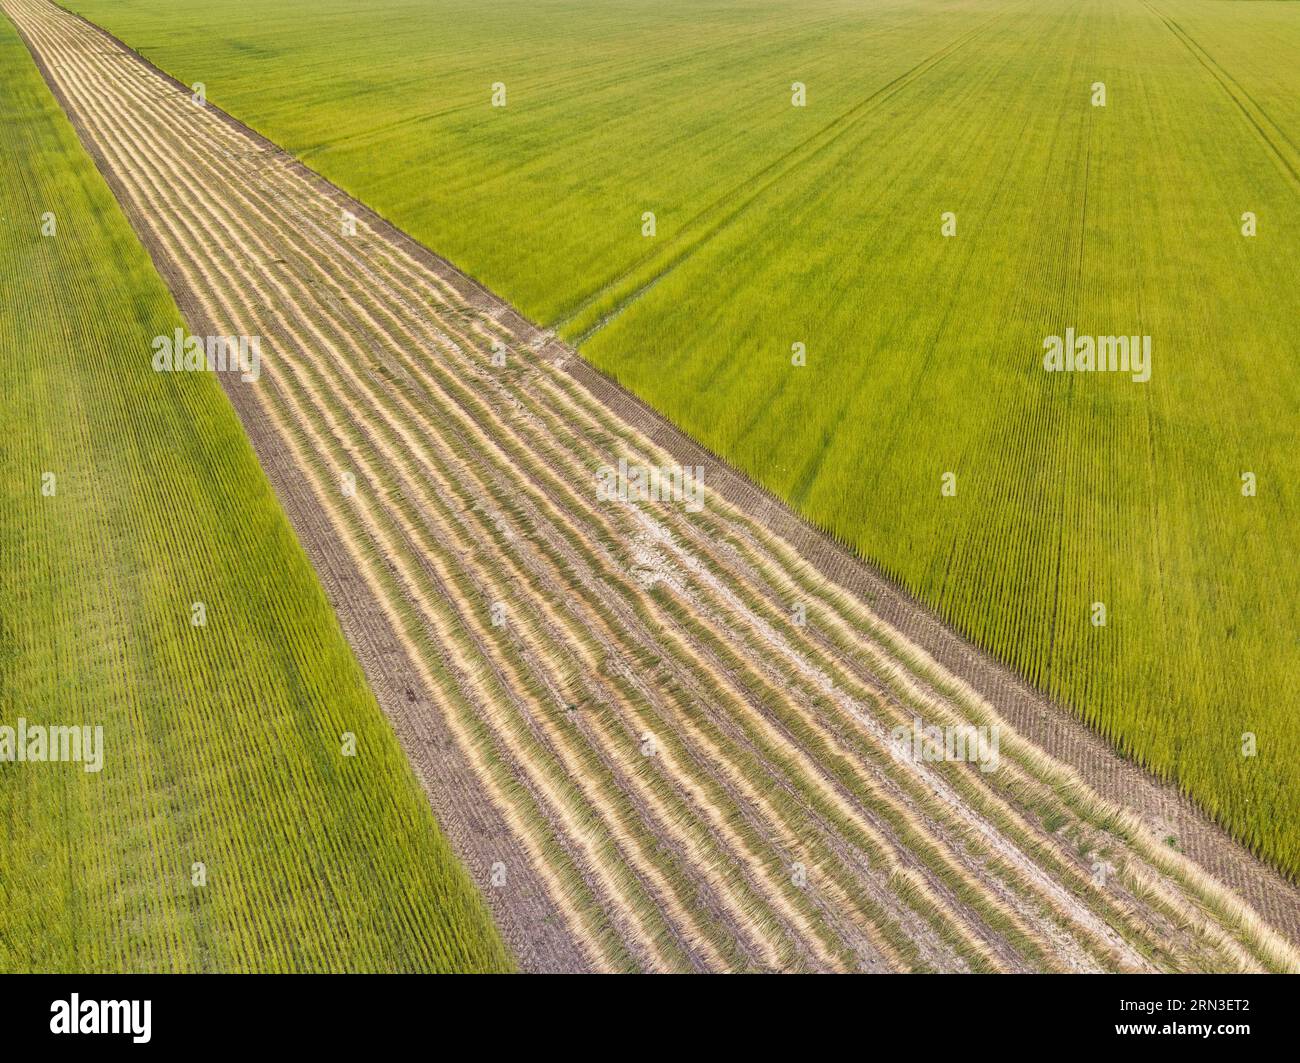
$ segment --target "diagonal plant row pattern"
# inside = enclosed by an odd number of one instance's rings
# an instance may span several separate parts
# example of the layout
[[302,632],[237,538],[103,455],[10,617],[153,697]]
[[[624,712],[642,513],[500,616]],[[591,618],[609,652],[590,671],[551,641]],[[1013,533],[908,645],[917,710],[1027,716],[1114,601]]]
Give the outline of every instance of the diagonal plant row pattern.
[[[565,373],[560,346],[409,247],[273,146],[235,125],[88,24],[42,0],[2,0],[174,288],[194,333],[262,337],[261,379],[224,381],[450,836],[486,894],[506,941],[526,967],[625,970],[1298,970],[1293,942],[1128,812],[1101,799],[1079,775],[1018,735],[985,698],[803,559],[755,515],[708,491],[702,509],[671,502],[603,501],[596,487],[602,468],[669,468],[674,458]],[[899,756],[893,735],[924,726],[996,728],[997,765]]]
[[[727,0],[632,3],[441,0],[212,0],[183,12],[168,0],[64,0],[183,82],[205,81],[209,98],[571,343],[587,361],[907,590],[918,601],[1200,807],[1295,883],[1300,867],[1300,719],[1287,692],[1300,687],[1299,378],[1285,353],[1300,346],[1293,294],[1299,285],[1300,5],[1209,0]],[[1042,343],[1072,326],[1078,334],[1150,335],[1151,377],[1043,372]]]
[[[207,374],[156,374],[137,353],[184,324],[177,306],[11,24],[0,16],[0,457],[0,972],[141,972],[499,971],[513,968],[481,896],[435,823],[428,801],[220,384]],[[51,726],[69,737],[39,744]]]

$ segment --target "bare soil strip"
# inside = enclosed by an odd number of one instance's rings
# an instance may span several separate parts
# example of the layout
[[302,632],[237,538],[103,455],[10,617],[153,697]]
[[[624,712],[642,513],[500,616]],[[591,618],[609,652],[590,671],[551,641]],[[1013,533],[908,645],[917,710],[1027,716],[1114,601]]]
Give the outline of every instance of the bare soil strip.
[[[944,627],[934,616],[453,267],[91,25],[44,0],[1,0],[199,336],[261,336],[261,380],[222,380],[449,837],[483,889],[507,941],[527,970],[1300,970],[1300,895],[1171,791],[1116,755],[1095,735]],[[670,501],[610,502],[597,496],[596,470],[624,459],[633,467],[702,466],[707,494],[701,512]],[[899,757],[890,734],[913,724],[998,727],[1000,766]]]

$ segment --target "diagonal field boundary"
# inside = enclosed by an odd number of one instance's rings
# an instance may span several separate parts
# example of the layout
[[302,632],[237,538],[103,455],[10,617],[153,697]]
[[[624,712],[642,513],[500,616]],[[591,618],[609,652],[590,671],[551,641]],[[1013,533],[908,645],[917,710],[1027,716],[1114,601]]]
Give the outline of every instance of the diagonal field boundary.
[[[583,361],[571,348],[230,116],[209,107],[203,112],[235,134],[253,171],[243,187],[229,189],[264,217],[255,224],[230,215],[229,260],[242,270],[228,284],[235,290],[227,307],[211,307],[201,281],[207,263],[181,261],[183,246],[167,236],[196,225],[207,215],[183,213],[184,193],[124,169],[118,153],[153,135],[151,121],[194,121],[186,111],[189,90],[134,55],[119,41],[58,9],[36,0],[3,0],[43,73],[172,288],[195,332],[227,335],[213,315],[219,310],[254,320],[264,311],[248,293],[297,282],[280,259],[306,258],[323,246],[307,205],[292,200],[285,176],[312,188],[317,207],[350,210],[377,242],[375,256],[401,251],[455,293],[459,304],[415,311],[421,298],[396,284],[379,286],[385,307],[371,320],[355,315],[344,298],[295,289],[312,314],[345,322],[356,334],[341,337],[337,371],[332,360],[311,366],[307,349],[284,350],[285,365],[303,358],[302,373],[352,372],[361,386],[391,403],[395,414],[375,418],[373,440],[362,440],[402,468],[398,444],[419,450],[422,438],[404,390],[385,385],[388,376],[419,375],[420,365],[391,355],[378,316],[433,317],[440,328],[454,329],[456,317],[509,334],[512,347],[536,363],[526,369],[523,385],[550,388],[549,376],[565,377],[641,439],[682,463],[705,468],[710,495],[735,508],[734,529],[749,521],[770,537],[733,532],[778,559],[791,549],[831,587],[853,594],[845,613],[873,618],[934,663],[912,673],[919,696],[934,700],[937,710],[951,707],[944,688],[973,688],[1017,733],[1072,769],[1104,800],[1128,810],[1158,839],[1172,833],[1191,862],[1246,901],[1272,927],[1294,942],[1300,940],[1300,892],[1232,841],[1172,788],[1118,757],[1102,739],[955,633],[915,600]],[[308,450],[330,444],[287,415],[318,401],[320,423],[341,423],[346,407],[317,391],[322,385],[286,393],[282,412],[230,383],[228,389],[277,492],[328,590],[346,630],[447,831],[478,882],[485,883],[504,839],[528,833],[511,820],[501,792],[528,791],[528,799],[552,809],[545,846],[576,867],[572,884],[561,889],[548,879],[549,859],[511,864],[509,892],[485,890],[507,940],[527,969],[583,969],[603,965],[838,969],[847,959],[823,943],[827,935],[843,935],[868,969],[899,966],[898,943],[861,935],[837,897],[793,898],[778,866],[773,874],[736,863],[734,877],[719,878],[669,837],[677,830],[696,829],[665,818],[653,806],[664,797],[641,788],[636,770],[605,756],[588,761],[590,771],[617,781],[622,801],[645,795],[624,821],[659,819],[665,828],[665,846],[686,869],[687,884],[678,888],[658,874],[649,851],[611,830],[609,845],[618,852],[584,849],[583,829],[564,825],[562,805],[545,786],[572,785],[572,779],[539,782],[538,765],[519,758],[511,765],[517,776],[486,795],[472,745],[451,732],[453,686],[440,687],[441,671],[421,666],[420,646],[401,636],[415,602],[410,593],[403,608],[389,611],[382,581],[412,584],[454,564],[420,546],[418,521],[405,516],[402,490],[383,501],[395,532],[375,531],[377,549],[350,554],[350,530],[365,519],[324,498]],[[891,857],[931,895],[962,935],[964,953],[994,969],[1021,969],[1025,946],[1014,946],[977,906],[999,902],[988,896],[965,900],[868,808],[861,820],[893,846]],[[1010,845],[1002,851],[1028,889],[1072,918],[1080,939],[1106,943],[1123,965],[1143,963],[1066,888]],[[697,676],[721,664],[721,648],[682,645],[695,656],[689,667],[664,658],[655,665],[656,685],[640,688],[646,698],[659,697],[670,683],[694,692],[695,705],[709,700]],[[481,631],[482,671],[465,669],[465,685],[485,692],[511,664],[497,637],[463,611],[459,624]],[[898,900],[879,891],[880,875],[853,865],[853,853],[824,819],[813,820],[830,851],[847,866],[853,886],[885,906]],[[60,58],[86,72],[97,70],[104,48],[116,63],[122,83],[92,82],[93,92],[71,82]],[[887,675],[833,660],[838,686],[878,684],[879,698],[888,703]],[[768,923],[749,925],[734,890],[750,889],[773,913]],[[497,438],[518,429],[511,421],[476,425],[465,418],[477,447],[493,447]],[[764,704],[752,706],[757,727],[766,727],[797,754],[803,751]],[[534,716],[556,750],[563,755],[579,750],[572,734]],[[140,97],[119,112],[99,114],[104,99],[138,81]],[[588,635],[600,631],[600,619],[565,611],[561,620],[539,612],[539,629],[550,623],[579,623]],[[273,262],[258,261],[254,244],[265,230],[284,231],[284,239],[267,250],[283,251]],[[786,844],[764,816],[750,816],[745,827],[778,850]],[[228,163],[204,143],[189,144],[196,164],[227,173]],[[604,680],[583,674],[560,675],[556,694],[596,687]],[[439,435],[449,449],[460,439],[429,410],[420,431]],[[727,822],[716,822],[712,842],[720,851],[742,848]],[[961,969],[960,958],[937,942],[929,959],[937,967]],[[509,483],[524,505],[534,506],[533,472]],[[729,955],[706,932],[713,924],[736,936],[735,955]],[[714,774],[718,788],[740,795],[747,785],[741,776]],[[640,625],[626,602],[601,598],[627,625]],[[329,260],[294,268],[318,272],[326,290],[334,283]],[[1087,965],[1073,941],[1060,942],[1059,960]],[[570,891],[589,890],[596,906],[570,909]],[[613,801],[592,805],[601,824],[614,821]],[[694,912],[672,901],[696,890],[702,909]],[[963,842],[938,833],[936,843],[956,854]],[[762,675],[764,664],[740,660],[730,667]],[[1039,828],[1026,832],[1026,843],[1053,844]],[[727,712],[709,717],[729,742]],[[520,689],[495,698],[548,700]],[[723,594],[716,598],[749,624],[748,615]],[[962,873],[984,886],[980,868],[967,864]],[[483,488],[507,472],[475,475]],[[974,833],[988,825],[970,814],[965,822]],[[820,635],[808,635],[809,653],[821,652]],[[491,725],[504,704],[486,704]],[[674,527],[683,538],[692,534],[684,518]],[[502,549],[501,566],[514,565],[516,556]],[[1023,910],[1027,938],[1039,932]],[[364,255],[346,268],[369,271]],[[140,196],[148,188],[158,194],[143,208]],[[807,776],[829,795],[845,793]],[[446,535],[455,535],[458,517],[448,517]],[[776,940],[794,942],[787,960]],[[156,165],[146,154],[135,156],[142,167]],[[447,674],[458,672],[455,660],[444,661]],[[576,716],[576,728],[599,727]],[[643,894],[651,900],[642,906],[629,898]],[[917,925],[917,940],[925,941],[924,928]]]

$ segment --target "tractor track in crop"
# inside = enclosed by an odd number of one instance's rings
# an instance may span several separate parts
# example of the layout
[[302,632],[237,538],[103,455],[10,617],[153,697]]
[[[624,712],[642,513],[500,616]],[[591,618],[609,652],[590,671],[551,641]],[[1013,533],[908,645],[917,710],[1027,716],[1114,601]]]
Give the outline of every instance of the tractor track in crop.
[[558,328],[570,336],[576,328],[580,345],[608,325],[665,278],[743,216],[751,206],[782,181],[856,132],[866,119],[900,93],[908,89],[976,39],[1004,16],[1000,13],[961,34],[875,90],[686,220],[678,233],[666,245],[570,307]]
[[[265,342],[261,381],[222,381],[446,832],[486,897],[507,942],[526,970],[997,970],[1296,969],[1297,891],[1214,828],[1183,799],[1116,755],[1094,734],[939,623],[933,615],[475,283],[235,120],[208,106],[98,28],[44,0],[0,0],[199,335],[260,335]],[[708,494],[701,513],[664,503],[614,504],[597,500],[594,470],[621,457],[636,465],[700,464]],[[971,763],[918,763],[892,754],[888,735],[917,716],[929,723],[999,725],[1005,763],[990,774]],[[1187,856],[1168,850],[1151,824],[1172,825]],[[789,621],[793,603],[807,604],[807,625]],[[344,210],[356,216],[356,235],[340,232]]]
[[1238,81],[1198,42],[1174,19],[1164,14],[1148,1],[1143,0],[1144,6],[1163,23],[1170,32],[1218,84],[1240,112],[1260,141],[1294,185],[1300,188],[1300,149],[1285,131]]

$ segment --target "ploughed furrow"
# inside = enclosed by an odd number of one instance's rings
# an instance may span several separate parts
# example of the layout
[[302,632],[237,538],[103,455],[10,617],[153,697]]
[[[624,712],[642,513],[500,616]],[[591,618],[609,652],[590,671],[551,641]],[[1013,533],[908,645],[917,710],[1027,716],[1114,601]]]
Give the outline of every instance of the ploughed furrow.
[[258,379],[222,378],[451,839],[478,878],[507,939],[527,968],[632,970],[1252,970],[1300,968],[1294,945],[1213,880],[1007,725],[995,705],[795,552],[760,513],[711,492],[665,499],[607,497],[613,469],[682,471],[670,453],[565,371],[571,352],[262,139],[202,102],[98,30],[44,0],[2,0],[177,295],[195,334],[260,338]]

